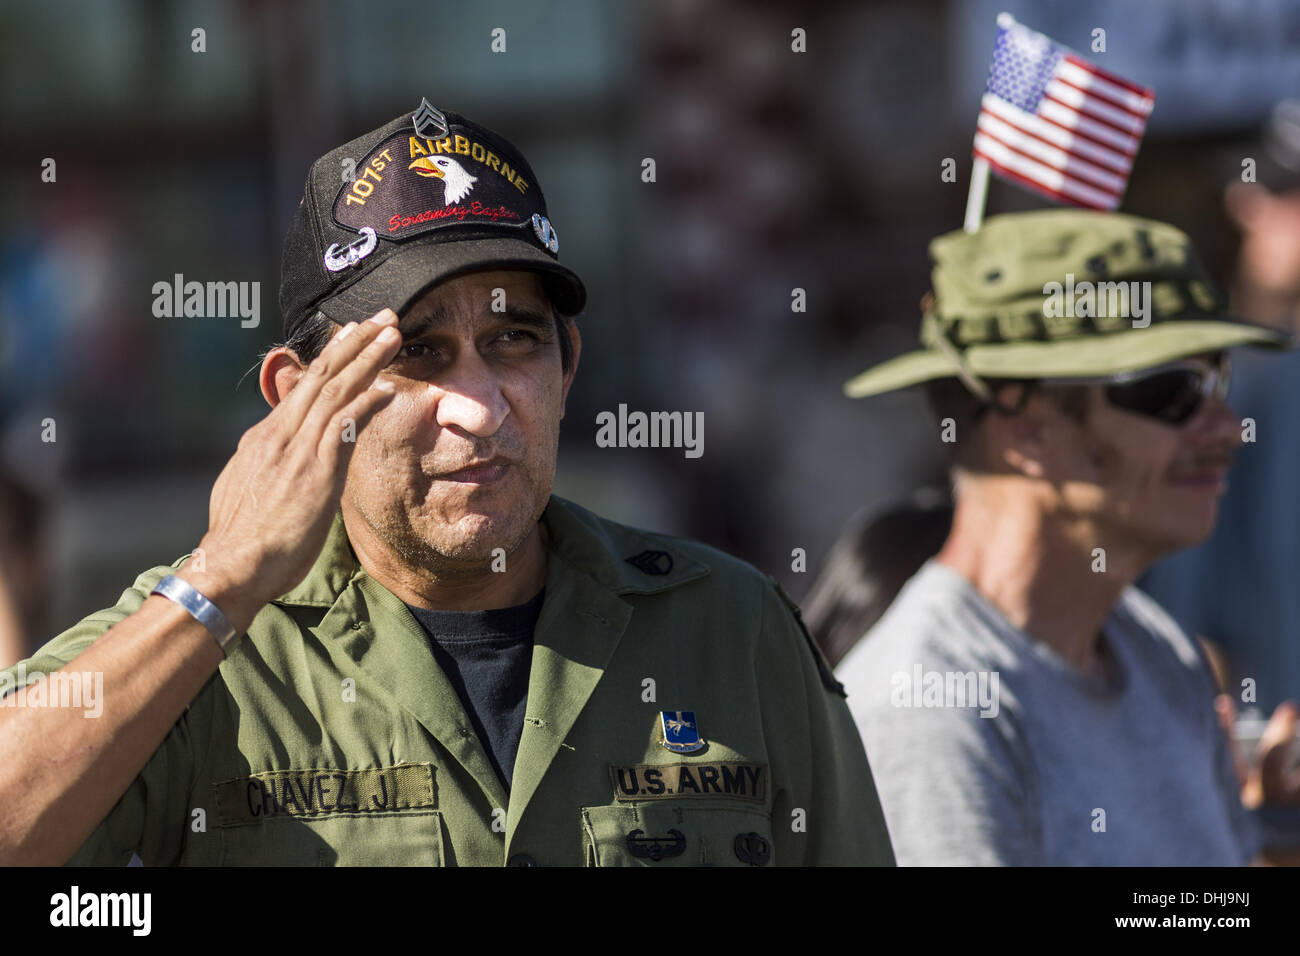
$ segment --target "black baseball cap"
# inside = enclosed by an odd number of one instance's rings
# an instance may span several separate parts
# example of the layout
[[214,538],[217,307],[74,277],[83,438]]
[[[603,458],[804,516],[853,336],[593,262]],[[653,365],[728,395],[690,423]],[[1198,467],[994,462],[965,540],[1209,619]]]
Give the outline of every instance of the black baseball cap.
[[558,262],[559,243],[534,173],[520,152],[507,139],[453,111],[441,112],[423,99],[418,109],[327,153],[311,166],[303,197],[289,227],[283,254],[280,300],[286,338],[317,309],[339,324],[364,320],[387,306],[399,313],[435,284],[459,274],[486,269],[519,269],[537,271],[556,310],[567,317],[581,313],[587,296],[579,276]]

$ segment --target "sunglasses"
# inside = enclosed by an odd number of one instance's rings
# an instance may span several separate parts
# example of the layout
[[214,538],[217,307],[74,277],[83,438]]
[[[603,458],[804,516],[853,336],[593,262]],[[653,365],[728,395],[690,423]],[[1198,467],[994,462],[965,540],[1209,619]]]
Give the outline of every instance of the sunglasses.
[[1174,425],[1182,425],[1193,417],[1206,399],[1212,395],[1221,400],[1226,400],[1230,383],[1230,363],[1226,353],[1218,353],[1213,361],[1185,360],[1105,377],[1057,378],[1040,381],[1041,385],[1103,385],[1108,401],[1114,406]]

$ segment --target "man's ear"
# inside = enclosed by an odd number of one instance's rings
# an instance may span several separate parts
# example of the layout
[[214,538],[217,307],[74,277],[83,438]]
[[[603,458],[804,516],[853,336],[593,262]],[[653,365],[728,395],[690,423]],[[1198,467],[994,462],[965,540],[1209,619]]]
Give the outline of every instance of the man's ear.
[[572,318],[566,318],[563,322],[564,330],[568,333],[572,347],[570,366],[569,370],[564,373],[562,388],[561,411],[561,418],[564,418],[567,397],[578,367],[581,351],[581,336],[576,323]]
[[286,346],[278,346],[267,353],[262,364],[259,377],[259,382],[262,393],[269,406],[274,409],[289,394],[299,381],[305,369],[295,352]]

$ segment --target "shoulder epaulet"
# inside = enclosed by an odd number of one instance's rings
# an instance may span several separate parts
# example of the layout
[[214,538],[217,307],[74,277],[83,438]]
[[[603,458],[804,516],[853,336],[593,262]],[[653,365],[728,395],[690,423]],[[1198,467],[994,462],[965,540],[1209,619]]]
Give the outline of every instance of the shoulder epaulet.
[[832,669],[819,646],[809,631],[803,619],[801,610],[797,603],[792,600],[778,581],[773,576],[767,575],[784,603],[789,607],[799,627],[813,654],[821,680],[825,688],[836,693],[843,698],[847,696],[844,686],[835,677]]

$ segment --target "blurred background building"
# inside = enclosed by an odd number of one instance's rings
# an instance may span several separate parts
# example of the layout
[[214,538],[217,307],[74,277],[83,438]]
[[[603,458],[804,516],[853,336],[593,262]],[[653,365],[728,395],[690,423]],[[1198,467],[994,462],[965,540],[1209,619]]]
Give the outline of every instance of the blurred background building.
[[[802,596],[850,516],[941,478],[937,446],[919,394],[901,393],[855,403],[841,396],[841,382],[874,362],[912,347],[928,275],[927,241],[961,225],[974,127],[1000,9],[1105,67],[1156,90],[1156,106],[1122,208],[1185,228],[1227,285],[1240,241],[1224,210],[1223,189],[1259,149],[1258,130],[1276,101],[1300,91],[1300,6],[1289,0],[1101,0],[1091,3],[942,0],[801,3],[728,0],[448,2],[94,2],[0,2],[0,398],[5,470],[46,500],[50,589],[33,636],[42,641],[91,611],[112,604],[139,571],[189,552],[206,530],[209,488],[243,432],[266,412],[254,372],[261,351],[279,340],[278,279],[283,234],[314,158],[428,99],[501,131],[525,151],[544,189],[566,261],[589,285],[582,365],[565,420],[557,491],[617,520],[702,539],[750,560]],[[704,456],[688,460],[680,449],[598,449],[594,417],[623,403],[631,409],[704,412]],[[238,318],[155,318],[153,285],[180,274],[187,280],[260,283],[260,324],[245,329]],[[994,180],[988,214],[1040,207],[1041,200]],[[957,182],[941,180],[944,159],[956,160]],[[642,181],[644,159],[655,159],[655,182]],[[806,571],[792,568],[794,548],[807,553]],[[804,290],[806,311],[792,311],[794,289]],[[41,179],[46,158],[56,161],[54,182]]]

